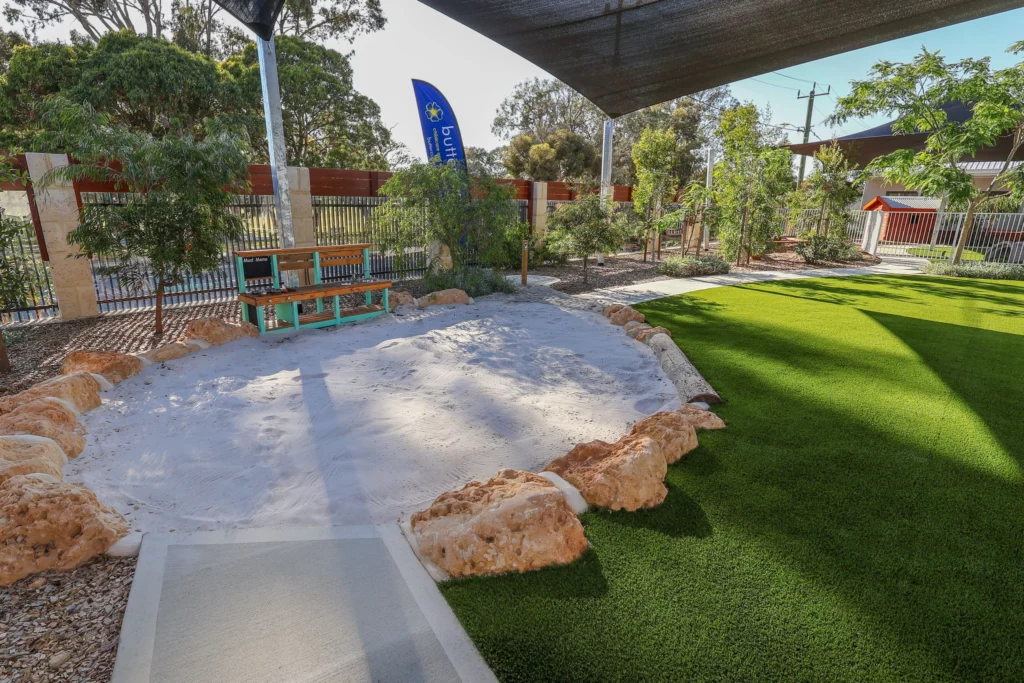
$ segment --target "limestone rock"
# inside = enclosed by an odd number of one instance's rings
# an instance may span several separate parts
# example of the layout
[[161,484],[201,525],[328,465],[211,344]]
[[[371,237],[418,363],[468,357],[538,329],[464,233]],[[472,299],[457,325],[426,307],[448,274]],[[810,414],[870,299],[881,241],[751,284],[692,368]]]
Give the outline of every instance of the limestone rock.
[[694,428],[681,413],[674,411],[657,413],[636,423],[630,432],[630,436],[647,436],[655,440],[659,445],[667,464],[672,464],[697,447],[698,441]]
[[458,577],[529,571],[552,565],[567,564],[579,557],[588,547],[583,528],[557,487],[539,475],[508,468],[486,482],[473,481],[459,490],[441,494],[428,509],[415,514],[410,521],[412,535],[420,554],[453,577]]
[[94,494],[85,487],[58,482],[48,482],[30,476],[17,476],[0,485],[0,586],[8,585],[28,575],[51,569],[71,569],[103,552],[128,532],[128,526],[119,514],[100,503]]
[[36,385],[16,395],[5,397],[0,397],[0,415],[11,412],[19,406],[44,397],[53,397],[63,399],[75,406],[80,413],[84,413],[101,405],[100,386],[96,379],[89,373],[84,372],[53,378]]
[[115,384],[138,374],[142,370],[143,362],[135,356],[113,352],[103,351],[73,351],[65,358],[61,371],[65,376],[79,372],[86,372],[98,374]]
[[154,363],[160,363],[180,358],[190,354],[195,350],[192,346],[180,341],[176,341],[155,348],[138,355]]
[[634,338],[641,342],[646,343],[649,338],[656,334],[667,334],[671,339],[672,335],[671,332],[665,328],[660,326],[640,331]]
[[56,442],[50,439],[31,435],[17,435],[15,436],[0,436],[0,484],[12,477],[29,474],[45,474],[51,476],[56,480],[62,480],[63,466],[68,462],[64,452]]
[[615,325],[622,326],[631,321],[645,322],[645,316],[628,306],[624,306],[610,316],[610,322]]
[[80,454],[85,446],[85,427],[79,422],[73,409],[69,403],[52,397],[44,397],[26,404],[5,415],[0,416],[0,435],[16,435],[27,434],[51,439],[57,443],[67,456],[73,458]]
[[236,325],[215,317],[210,317],[190,321],[186,328],[186,338],[203,341],[213,346],[217,346],[248,337],[259,338],[259,329],[250,322],[242,322]]
[[409,292],[401,291],[395,291],[391,290],[389,293],[389,305],[392,309],[407,305],[416,306],[416,299]]
[[648,436],[626,436],[613,444],[598,440],[578,445],[566,455],[550,462],[544,470],[554,472],[577,488],[589,504],[616,510],[634,511],[659,505],[668,493],[663,481],[667,473],[666,460],[658,443]]
[[652,329],[652,326],[646,323],[641,323],[634,321],[632,321],[625,326],[626,334],[630,337],[636,339],[645,331]]
[[696,429],[711,430],[718,430],[723,429],[727,426],[722,419],[714,413],[689,404],[685,404],[676,411],[690,424]]
[[602,311],[602,315],[609,318],[620,310],[625,307],[623,304],[610,304],[612,305],[605,306]]
[[421,309],[431,306],[438,305],[461,304],[467,305],[473,302],[464,290],[456,289],[447,289],[428,294],[416,300],[417,307]]

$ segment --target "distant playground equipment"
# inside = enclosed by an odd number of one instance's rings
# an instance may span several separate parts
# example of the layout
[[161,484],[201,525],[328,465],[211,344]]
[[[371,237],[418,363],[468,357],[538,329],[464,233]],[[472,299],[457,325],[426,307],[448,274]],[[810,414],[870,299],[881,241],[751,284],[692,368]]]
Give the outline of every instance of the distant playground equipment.
[[[376,317],[390,311],[389,296],[392,281],[373,279],[370,270],[370,244],[350,244],[312,249],[296,248],[243,251],[236,252],[236,263],[242,319],[257,326],[261,334],[305,328],[327,327]],[[365,292],[365,306],[341,309],[340,296]],[[285,271],[300,271],[300,277],[307,283],[296,287],[282,287],[281,274]],[[325,275],[325,269],[341,269],[362,264],[361,272],[331,276]],[[316,313],[300,313],[300,302],[316,301]],[[268,327],[264,307],[274,305],[276,321]],[[373,305],[372,293],[379,290],[383,293],[381,305]],[[324,299],[333,298],[332,310],[325,310]],[[344,278],[324,283],[325,277]]]

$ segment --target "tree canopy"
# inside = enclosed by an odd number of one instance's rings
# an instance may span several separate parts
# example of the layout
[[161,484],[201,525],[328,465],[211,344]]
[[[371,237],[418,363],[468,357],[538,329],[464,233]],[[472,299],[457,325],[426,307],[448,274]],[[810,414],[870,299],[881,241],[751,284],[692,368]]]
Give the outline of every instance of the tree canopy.
[[[868,79],[852,82],[850,95],[840,98],[831,120],[840,124],[852,118],[886,114],[896,116],[892,131],[903,134],[928,133],[923,150],[902,149],[875,159],[866,169],[892,183],[898,183],[930,195],[945,197],[949,203],[966,205],[968,214],[952,259],[958,263],[974,228],[974,213],[995,197],[1001,186],[1009,187],[1020,198],[1024,197],[1024,170],[1012,166],[1012,161],[1024,144],[1024,63],[994,72],[988,58],[948,62],[940,53],[925,50],[908,63],[881,61],[874,65]],[[974,158],[980,149],[993,146],[1003,137],[1011,137],[1011,149],[1000,170],[987,186],[978,187],[973,176],[962,166],[962,162]],[[952,101],[970,103],[973,115],[964,122],[950,120],[942,107]],[[1016,44],[1010,50],[1019,53],[1024,44]]]

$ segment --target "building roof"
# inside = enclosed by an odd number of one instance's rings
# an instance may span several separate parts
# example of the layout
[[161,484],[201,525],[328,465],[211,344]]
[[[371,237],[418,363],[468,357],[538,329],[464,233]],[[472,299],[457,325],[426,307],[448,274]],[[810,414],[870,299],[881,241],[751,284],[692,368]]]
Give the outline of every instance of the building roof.
[[[588,98],[610,116],[615,117],[654,104],[745,78],[893,39],[1020,7],[1021,0],[915,0],[906,3],[887,0],[580,0],[420,0],[427,5],[486,36],[544,69]],[[444,36],[425,36],[424,40],[444,40]],[[441,67],[428,59],[426,69]]]
[[886,208],[892,210],[923,211],[937,211],[941,206],[941,199],[932,197],[908,196],[879,196],[872,200],[865,206],[865,210],[870,210],[874,208]]

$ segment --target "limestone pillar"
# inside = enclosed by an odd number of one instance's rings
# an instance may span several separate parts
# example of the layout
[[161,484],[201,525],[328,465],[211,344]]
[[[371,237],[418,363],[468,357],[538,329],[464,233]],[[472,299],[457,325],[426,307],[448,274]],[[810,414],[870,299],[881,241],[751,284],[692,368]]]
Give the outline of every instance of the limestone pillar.
[[75,258],[80,252],[77,246],[68,243],[66,235],[78,227],[79,213],[75,190],[70,182],[58,181],[44,187],[42,183],[43,178],[51,169],[66,165],[69,159],[63,154],[26,153],[26,159],[42,230],[49,254],[51,275],[61,318],[67,320],[94,317],[100,314],[90,260],[83,258]]
[[316,247],[316,236],[311,191],[309,169],[305,167],[289,167],[288,172],[290,185],[293,220],[296,247]]
[[538,241],[542,241],[547,232],[548,206],[548,201],[547,182],[539,181],[532,182],[532,209],[533,213],[532,220],[534,238]]

